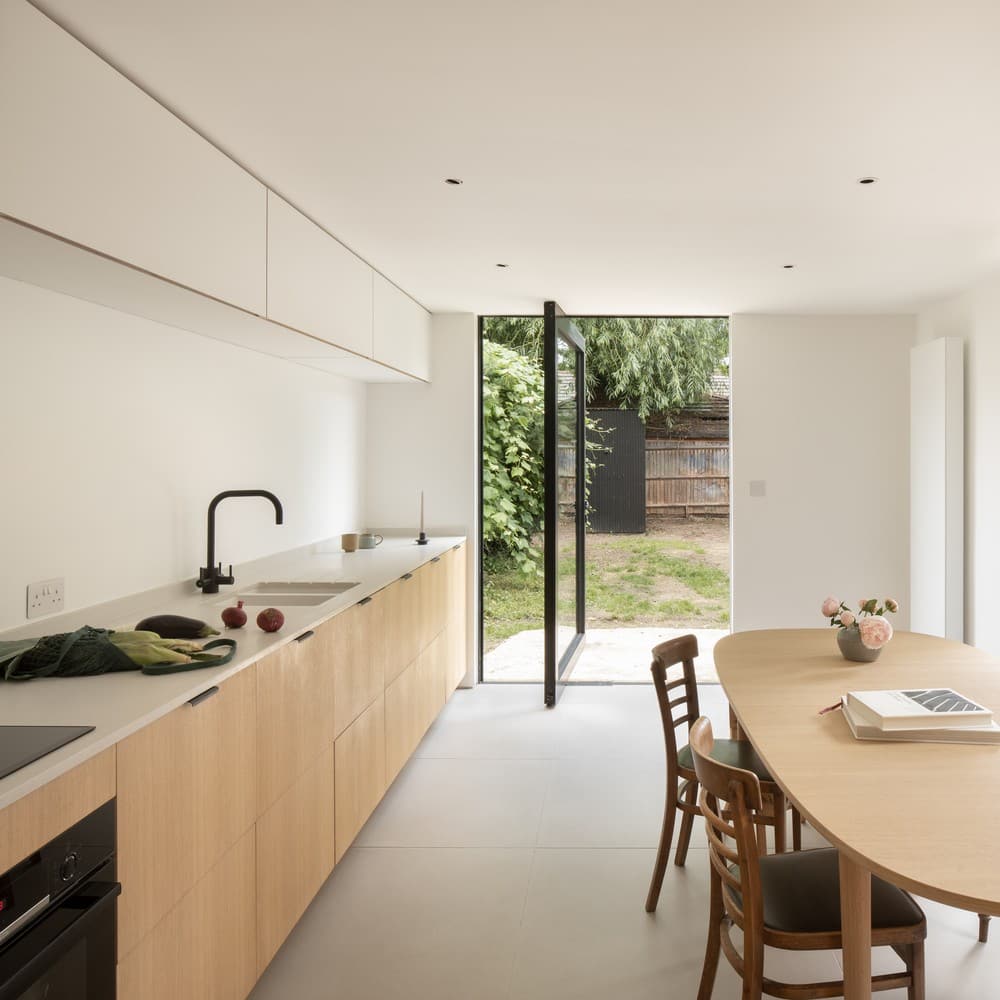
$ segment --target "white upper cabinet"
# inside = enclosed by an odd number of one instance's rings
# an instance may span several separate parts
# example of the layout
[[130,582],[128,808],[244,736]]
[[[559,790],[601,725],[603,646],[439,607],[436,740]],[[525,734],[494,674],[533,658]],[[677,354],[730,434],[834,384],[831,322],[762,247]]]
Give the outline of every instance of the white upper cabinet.
[[427,311],[376,271],[374,278],[374,360],[422,380],[430,381],[430,315]]
[[266,188],[235,163],[24,0],[5,0],[0,6],[0,127],[5,151],[0,160],[0,212],[259,315],[264,315],[266,287]]
[[[269,318],[368,358],[372,358],[372,268],[278,196],[269,191],[267,240],[268,254],[267,281],[267,314]],[[301,357],[310,357],[310,340],[303,338]]]

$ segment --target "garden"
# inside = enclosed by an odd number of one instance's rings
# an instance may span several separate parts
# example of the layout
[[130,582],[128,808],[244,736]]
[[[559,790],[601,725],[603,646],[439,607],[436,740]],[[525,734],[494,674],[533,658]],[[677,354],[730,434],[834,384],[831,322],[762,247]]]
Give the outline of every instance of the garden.
[[[484,653],[522,632],[542,628],[544,595],[541,571],[543,509],[543,378],[540,358],[542,327],[540,319],[495,317],[484,320],[483,363],[483,489]],[[729,626],[729,561],[728,516],[691,519],[649,517],[645,534],[629,535],[588,533],[586,555],[588,629],[661,626],[719,629]],[[725,319],[612,318],[575,321],[587,340],[587,405],[635,409],[641,418],[669,426],[673,414],[705,397],[712,375],[726,368],[728,329]],[[601,460],[600,426],[592,422],[587,461],[592,470]]]

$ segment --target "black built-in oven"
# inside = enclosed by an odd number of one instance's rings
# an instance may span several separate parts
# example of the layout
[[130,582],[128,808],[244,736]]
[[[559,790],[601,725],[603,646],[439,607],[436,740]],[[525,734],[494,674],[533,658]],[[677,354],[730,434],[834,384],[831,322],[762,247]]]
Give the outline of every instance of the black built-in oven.
[[121,890],[116,878],[115,861],[116,819],[115,800],[111,800],[0,877],[0,1000],[114,1000],[116,993],[116,900]]

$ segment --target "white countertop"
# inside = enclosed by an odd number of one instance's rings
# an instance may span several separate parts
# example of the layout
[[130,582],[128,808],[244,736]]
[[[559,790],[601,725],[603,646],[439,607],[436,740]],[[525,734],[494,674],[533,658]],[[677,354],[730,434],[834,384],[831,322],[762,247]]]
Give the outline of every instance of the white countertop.
[[[237,585],[222,588],[219,594],[203,595],[190,584],[173,586],[41,620],[1,633],[0,640],[59,633],[87,624],[95,627],[130,628],[148,614],[176,614],[204,620],[238,642],[235,658],[225,666],[151,677],[138,671],[79,678],[46,678],[20,682],[0,682],[0,725],[94,725],[95,730],[0,780],[0,810],[294,639],[465,540],[458,536],[431,539],[426,546],[417,546],[411,538],[388,538],[375,549],[344,554],[333,539],[237,568]],[[278,633],[263,633],[254,622],[260,608],[247,607],[248,624],[239,630],[223,629],[220,610],[234,604],[239,588],[263,579],[294,581],[358,581],[360,585],[319,606],[281,606],[278,597],[274,602],[285,614],[285,625]]]

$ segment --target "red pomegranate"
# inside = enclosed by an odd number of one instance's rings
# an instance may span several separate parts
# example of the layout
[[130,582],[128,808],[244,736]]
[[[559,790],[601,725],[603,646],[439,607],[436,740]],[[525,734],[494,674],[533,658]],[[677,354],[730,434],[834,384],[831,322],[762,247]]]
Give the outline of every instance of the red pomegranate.
[[281,629],[284,624],[285,620],[283,613],[279,609],[273,608],[266,608],[258,614],[256,621],[259,628],[266,632],[271,633],[276,632]]
[[241,599],[235,607],[228,607],[222,611],[221,616],[223,622],[226,627],[234,629],[242,628],[247,622],[247,614],[243,609],[244,603]]

